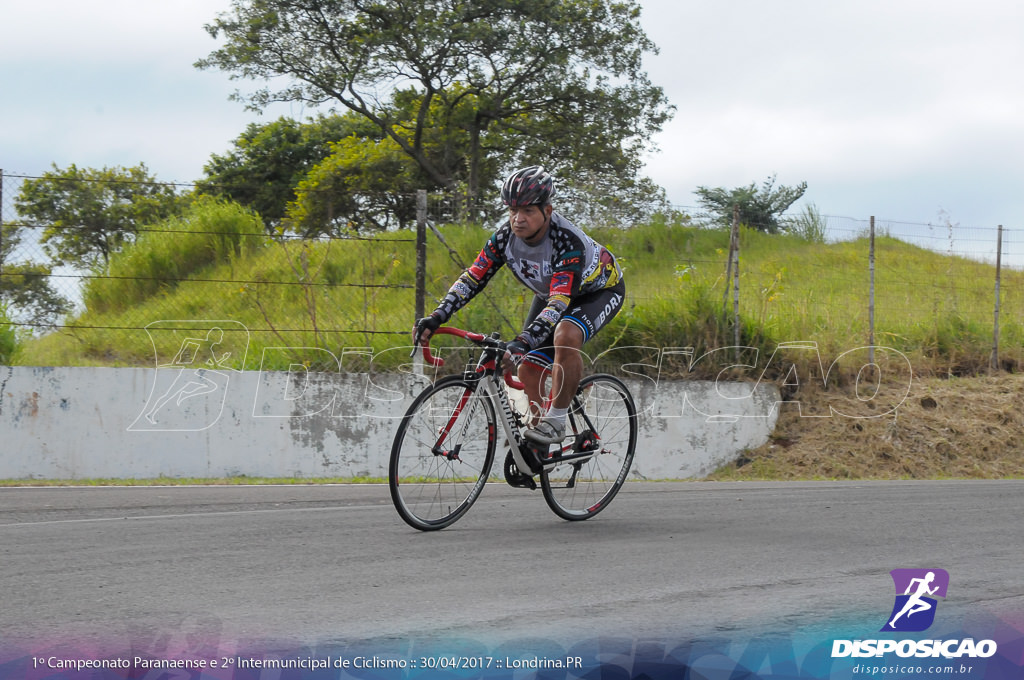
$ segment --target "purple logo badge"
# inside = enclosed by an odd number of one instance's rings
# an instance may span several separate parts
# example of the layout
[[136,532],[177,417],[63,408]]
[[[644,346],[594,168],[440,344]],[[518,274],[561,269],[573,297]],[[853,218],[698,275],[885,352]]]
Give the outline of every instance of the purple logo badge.
[[896,593],[894,606],[888,621],[880,631],[920,632],[930,627],[934,621],[937,604],[936,596],[945,598],[949,582],[949,575],[944,569],[894,569],[890,573],[894,582]]

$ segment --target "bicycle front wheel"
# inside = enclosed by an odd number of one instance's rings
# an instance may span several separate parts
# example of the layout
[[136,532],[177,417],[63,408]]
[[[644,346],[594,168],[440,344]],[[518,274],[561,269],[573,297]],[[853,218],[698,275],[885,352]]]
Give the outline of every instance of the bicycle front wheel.
[[583,378],[569,414],[572,433],[577,435],[590,430],[598,437],[593,455],[580,461],[561,463],[541,473],[541,484],[544,496],[549,506],[558,516],[571,521],[585,520],[597,514],[609,504],[625,481],[634,458],[638,427],[636,409],[632,396],[624,383],[610,375],[596,374]]
[[393,444],[389,468],[389,484],[393,502],[402,519],[410,525],[422,531],[437,530],[449,526],[465,514],[478,497],[486,482],[493,462],[496,446],[496,417],[490,400],[474,392],[476,385],[460,376],[448,376],[429,387],[416,398],[400,422]]

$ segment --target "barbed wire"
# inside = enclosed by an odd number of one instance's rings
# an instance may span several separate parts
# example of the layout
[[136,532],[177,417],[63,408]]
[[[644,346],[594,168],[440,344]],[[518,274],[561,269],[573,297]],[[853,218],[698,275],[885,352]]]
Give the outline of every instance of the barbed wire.
[[[0,176],[0,222],[30,232],[0,267],[0,296],[6,284],[35,275],[53,284],[77,311],[60,319],[9,318],[10,325],[37,331],[145,331],[149,319],[122,317],[120,324],[96,323],[81,314],[83,289],[97,281],[163,284],[144,313],[158,314],[162,294],[188,286],[193,300],[188,306],[202,312],[204,299],[246,294],[268,323],[251,327],[253,331],[281,334],[356,335],[383,337],[407,335],[406,324],[415,286],[390,274],[398,260],[414,261],[416,238],[402,231],[321,234],[312,238],[277,228],[260,231],[194,231],[173,226],[145,225],[134,231],[133,237],[252,239],[270,244],[342,244],[343,249],[361,248],[356,261],[363,271],[347,271],[325,278],[302,274],[291,264],[295,280],[255,275],[208,276],[130,275],[96,271],[80,271],[61,265],[43,248],[42,231],[58,234],[76,227],[20,220],[14,209],[14,186],[37,176],[7,173]],[[974,323],[992,322],[992,300],[977,300],[978,266],[992,265],[997,255],[997,242],[1001,237],[1001,268],[1010,271],[1024,269],[1024,229],[962,225],[947,219],[920,222],[874,219],[876,259],[874,269],[879,289],[874,311],[881,318],[897,318],[913,305],[929,305],[937,316],[951,313]],[[783,256],[760,258],[757,270],[745,267],[741,270],[747,298],[767,309],[772,293],[772,277],[795,267],[812,267],[823,273],[836,265],[815,261],[792,261]],[[822,214],[816,237],[827,244],[867,242],[872,219]],[[435,300],[446,291],[454,272],[475,256],[481,242],[461,254],[445,241],[430,266],[437,270],[427,282],[427,298]],[[950,257],[925,274],[917,276],[886,255],[892,247],[889,238]],[[724,277],[726,257],[690,256],[686,252],[649,252],[649,261],[664,262],[668,272],[693,267]],[[297,292],[290,304],[306,313],[309,326],[271,317],[264,287],[279,287]],[[427,205],[427,221],[433,226],[448,224],[465,215],[463,197],[431,193]],[[775,302],[772,313],[779,316],[836,314],[828,299],[796,299],[788,310]],[[680,292],[679,283],[630,287],[629,298],[641,306]],[[700,207],[673,204],[675,223],[703,226]],[[1015,303],[1008,314],[1024,316],[1024,290],[1015,285],[1003,285],[1001,299]],[[866,287],[867,246],[855,245],[862,272],[857,285]],[[122,183],[162,185],[179,189],[195,188],[191,183],[116,180]],[[46,274],[17,269],[13,264],[35,263],[49,268]],[[862,317],[867,306],[849,310],[851,317]],[[481,210],[476,215],[497,215],[501,212]],[[407,297],[380,299],[384,293]],[[913,291],[917,297],[913,302],[905,291]],[[781,276],[779,287],[785,288],[786,276]]]

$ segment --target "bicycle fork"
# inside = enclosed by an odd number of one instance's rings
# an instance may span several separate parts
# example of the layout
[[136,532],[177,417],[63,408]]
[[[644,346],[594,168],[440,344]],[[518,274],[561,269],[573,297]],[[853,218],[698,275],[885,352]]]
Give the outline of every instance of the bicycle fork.
[[[446,424],[439,430],[437,439],[431,449],[433,455],[445,458],[450,461],[461,461],[459,454],[461,450],[463,437],[457,437],[458,442],[452,449],[446,449],[444,445],[467,405],[475,392],[475,388],[467,388],[462,395],[458,403],[453,410]],[[471,418],[467,415],[463,422],[463,430],[469,426]]]

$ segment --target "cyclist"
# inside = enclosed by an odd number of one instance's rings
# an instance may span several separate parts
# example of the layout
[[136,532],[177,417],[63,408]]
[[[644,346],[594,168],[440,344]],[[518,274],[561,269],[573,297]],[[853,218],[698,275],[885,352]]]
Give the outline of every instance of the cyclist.
[[417,321],[412,334],[415,345],[428,340],[432,333],[483,289],[501,266],[507,264],[517,279],[536,294],[522,331],[510,343],[502,365],[507,371],[518,364],[518,376],[532,405],[541,403],[545,370],[551,369],[550,407],[524,436],[541,444],[558,443],[564,438],[567,411],[583,373],[582,346],[615,316],[621,307],[625,291],[622,273],[612,253],[553,209],[554,177],[536,164],[513,172],[502,185],[501,197],[509,212],[509,219],[488,239],[472,266],[461,274],[432,314]]

